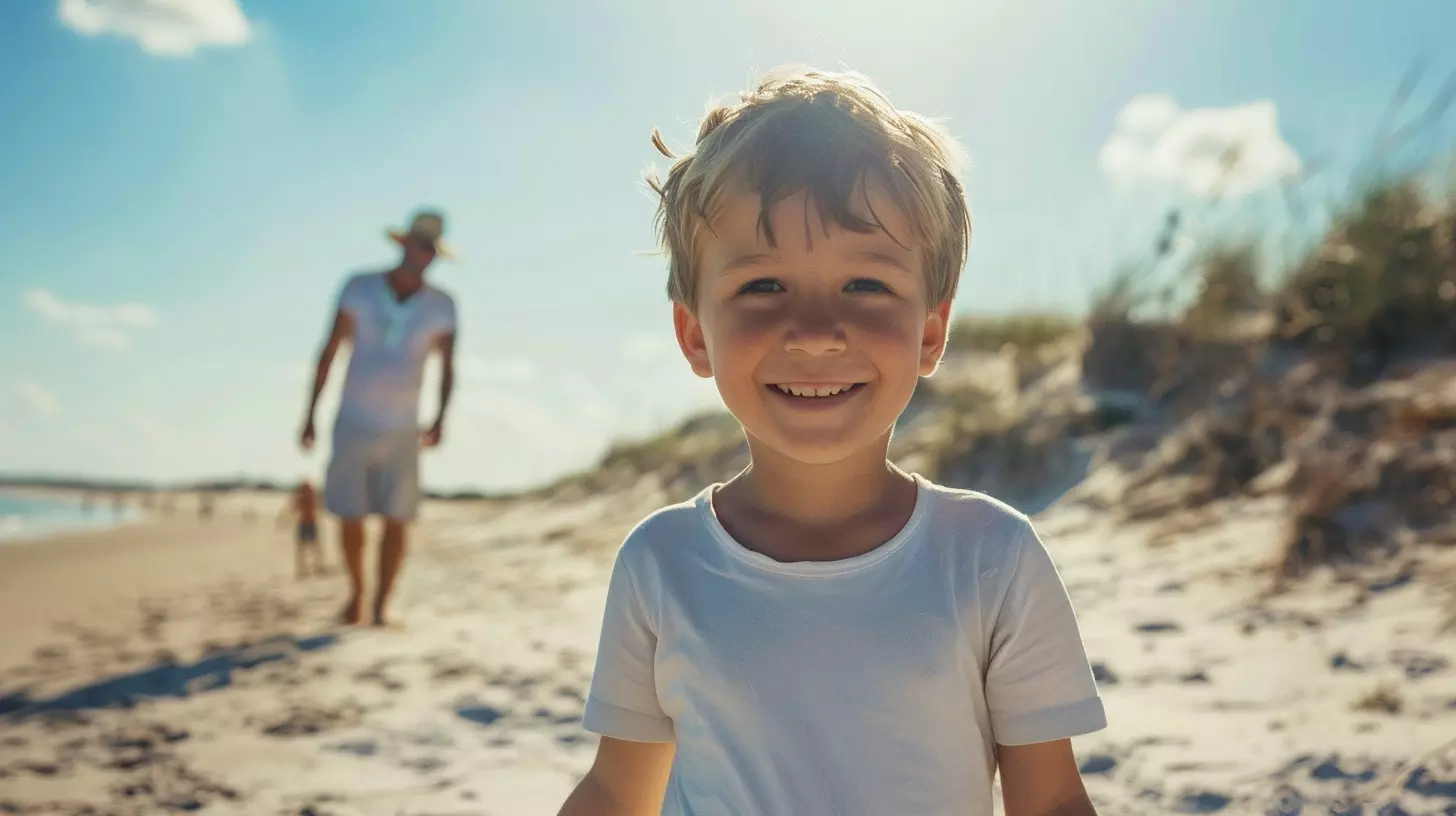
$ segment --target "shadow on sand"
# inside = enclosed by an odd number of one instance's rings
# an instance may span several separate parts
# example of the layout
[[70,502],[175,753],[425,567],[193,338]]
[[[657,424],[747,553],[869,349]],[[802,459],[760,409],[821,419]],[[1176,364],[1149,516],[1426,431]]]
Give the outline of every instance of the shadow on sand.
[[280,636],[223,650],[190,664],[163,663],[135,672],[115,676],[47,698],[33,699],[26,690],[0,695],[0,717],[18,720],[41,714],[75,712],[108,708],[128,708],[145,699],[170,697],[181,698],[197,693],[228,687],[233,683],[233,671],[250,669],[264,664],[288,660],[299,654],[321,650],[336,644],[339,635],[328,633],[305,638]]

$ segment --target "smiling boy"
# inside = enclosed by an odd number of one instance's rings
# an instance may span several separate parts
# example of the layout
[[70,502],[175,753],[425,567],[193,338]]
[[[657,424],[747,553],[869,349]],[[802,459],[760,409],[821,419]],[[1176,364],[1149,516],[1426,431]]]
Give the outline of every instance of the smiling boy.
[[644,519],[625,540],[613,569],[584,726],[602,736],[594,764],[565,803],[561,814],[835,814],[989,814],[998,769],[1008,816],[1093,813],[1068,738],[1104,728],[1105,718],[1067,592],[1027,517],[984,494],[941,487],[887,460],[890,436],[920,377],[932,375],[945,348],[950,309],[969,241],[970,223],[951,139],[929,120],[896,109],[860,75],[791,70],[772,73],[735,103],[711,110],[701,125],[694,154],[677,159],[665,181],[654,180],[678,345],[695,374],[714,379],[725,405],[745,429],[752,464],[736,477]]

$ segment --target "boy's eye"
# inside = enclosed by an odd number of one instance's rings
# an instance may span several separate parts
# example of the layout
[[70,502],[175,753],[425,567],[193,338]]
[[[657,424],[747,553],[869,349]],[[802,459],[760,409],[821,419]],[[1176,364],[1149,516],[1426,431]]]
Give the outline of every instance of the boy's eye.
[[854,292],[890,292],[889,288],[883,282],[873,279],[855,279],[845,286],[845,291]]
[[784,291],[783,287],[777,280],[771,279],[757,279],[744,284],[739,290],[739,294],[759,294],[774,293]]

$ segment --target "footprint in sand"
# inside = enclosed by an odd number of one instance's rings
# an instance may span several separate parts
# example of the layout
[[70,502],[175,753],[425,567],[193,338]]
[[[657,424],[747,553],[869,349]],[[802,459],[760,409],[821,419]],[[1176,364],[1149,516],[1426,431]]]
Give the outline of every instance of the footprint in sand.
[[456,707],[456,714],[462,718],[475,723],[486,726],[492,725],[504,717],[504,712],[492,706],[479,704],[467,704]]
[[533,712],[533,716],[538,719],[546,721],[554,725],[567,725],[579,723],[581,718],[580,713],[564,714],[557,713],[545,708],[538,708]]
[[379,747],[377,742],[370,740],[358,740],[330,746],[331,750],[349,754],[360,757],[372,757],[378,753]]
[[569,699],[581,705],[585,704],[586,697],[580,687],[563,685],[556,687],[555,692],[556,696],[563,698]]
[[1184,794],[1179,800],[1175,808],[1175,812],[1182,813],[1211,813],[1221,811],[1231,803],[1232,797],[1221,793],[1210,791],[1199,791]]
[[[183,763],[174,761],[150,768],[142,775],[119,783],[112,787],[113,798],[153,804],[162,811],[191,812],[201,810],[217,800],[235,801],[241,798],[239,792],[223,784],[214,781],[194,771]],[[143,808],[136,812],[157,812],[153,808]]]
[[1178,623],[1170,621],[1150,621],[1136,624],[1134,628],[1137,632],[1150,634],[1169,633],[1182,631],[1182,627]]
[[451,655],[440,655],[429,658],[426,662],[431,668],[431,681],[436,684],[441,684],[485,676],[486,670],[480,665],[461,659],[457,656]]
[[386,691],[392,693],[400,691],[406,688],[406,684],[398,679],[388,676],[384,671],[391,665],[391,661],[381,661],[354,675],[353,680],[360,683],[366,683],[378,685]]
[[1306,801],[1304,795],[1292,786],[1284,785],[1276,791],[1274,800],[1264,812],[1269,816],[1301,816],[1304,812]]
[[1105,662],[1100,661],[1096,661],[1091,664],[1094,680],[1098,686],[1105,686],[1114,685],[1119,682],[1119,678]]
[[414,759],[405,760],[400,762],[400,766],[426,775],[432,773],[447,767],[448,763],[437,757],[426,756]]
[[1367,767],[1357,772],[1352,772],[1341,767],[1339,755],[1331,755],[1311,769],[1310,776],[1316,780],[1325,781],[1351,781],[1361,783],[1369,782],[1376,778],[1378,772],[1372,767]]
[[1331,657],[1330,665],[1333,670],[1363,671],[1365,666],[1351,658],[1346,652],[1342,650]]
[[362,709],[353,703],[335,707],[313,706],[293,706],[263,728],[263,733],[269,736],[289,738],[313,735],[337,728],[354,725],[361,721]]
[[[1424,797],[1433,798],[1444,798],[1456,800],[1456,776],[1446,779],[1437,778],[1427,767],[1419,767],[1412,771],[1408,776],[1404,785],[1405,789]],[[1443,812],[1450,813],[1451,809]]]
[[1390,654],[1391,661],[1402,668],[1408,679],[1413,680],[1444,671],[1449,666],[1449,662],[1441,655],[1410,650],[1396,650]]
[[52,777],[58,775],[62,769],[60,765],[54,762],[32,761],[22,761],[13,766],[24,772],[43,777]]

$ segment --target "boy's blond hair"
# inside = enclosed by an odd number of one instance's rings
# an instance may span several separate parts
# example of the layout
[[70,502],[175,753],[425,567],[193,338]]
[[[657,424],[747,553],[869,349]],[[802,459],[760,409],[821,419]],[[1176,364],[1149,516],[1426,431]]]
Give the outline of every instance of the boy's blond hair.
[[[696,307],[697,238],[731,194],[746,190],[760,197],[759,227],[771,247],[776,243],[768,215],[774,203],[806,190],[824,219],[858,233],[884,227],[867,201],[866,181],[882,186],[909,221],[924,253],[929,302],[933,305],[950,300],[955,294],[970,239],[970,216],[957,170],[961,153],[953,138],[932,121],[916,114],[898,110],[863,76],[852,72],[834,73],[794,67],[774,70],[733,103],[712,107],[701,122],[694,153],[678,158],[665,145],[659,132],[653,131],[653,144],[667,157],[676,158],[665,181],[649,170],[647,182],[660,198],[655,221],[661,246],[669,258],[668,297],[690,309]],[[858,196],[872,220],[856,217],[851,205]]]

